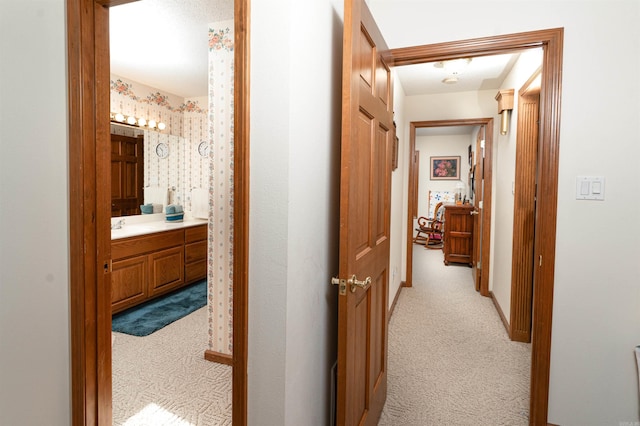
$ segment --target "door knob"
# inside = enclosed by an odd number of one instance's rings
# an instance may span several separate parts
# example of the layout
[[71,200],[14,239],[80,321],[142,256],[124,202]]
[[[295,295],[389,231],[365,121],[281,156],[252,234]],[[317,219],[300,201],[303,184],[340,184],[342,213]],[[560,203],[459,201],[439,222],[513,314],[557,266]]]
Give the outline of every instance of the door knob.
[[471,210],[470,215],[477,215],[480,213],[477,211],[472,211]]
[[351,292],[355,292],[357,287],[359,287],[363,289],[365,289],[369,287],[372,281],[371,277],[367,277],[364,281],[361,281],[356,279],[356,275],[353,275],[352,277],[347,280],[347,282],[350,286]]

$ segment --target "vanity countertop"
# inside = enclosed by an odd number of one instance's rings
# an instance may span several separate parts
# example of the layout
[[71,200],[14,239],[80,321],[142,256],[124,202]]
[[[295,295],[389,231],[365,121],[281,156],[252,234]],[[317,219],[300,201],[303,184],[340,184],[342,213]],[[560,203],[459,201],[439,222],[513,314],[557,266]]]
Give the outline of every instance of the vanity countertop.
[[[206,224],[209,222],[205,219],[193,218],[187,217],[181,222],[166,222],[164,219],[164,214],[155,214],[151,215],[146,215],[131,217],[124,217],[125,222],[120,229],[111,229],[111,239],[113,240],[142,235],[160,232],[181,229]],[[116,223],[119,218],[113,218],[111,223]],[[142,220],[138,218],[143,218]]]

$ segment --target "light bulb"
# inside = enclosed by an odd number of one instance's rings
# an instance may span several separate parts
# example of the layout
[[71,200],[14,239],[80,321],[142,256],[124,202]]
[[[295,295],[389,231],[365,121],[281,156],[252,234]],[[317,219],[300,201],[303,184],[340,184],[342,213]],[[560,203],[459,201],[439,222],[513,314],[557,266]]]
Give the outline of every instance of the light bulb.
[[135,125],[137,120],[136,119],[135,117],[131,116],[130,115],[127,119],[127,123],[131,125]]
[[164,130],[166,127],[165,123],[161,122],[159,122],[158,125],[158,129],[160,130]]
[[115,116],[115,120],[119,122],[124,122],[124,115],[121,113],[117,113]]
[[156,127],[156,121],[154,120],[149,120],[148,125],[148,127],[153,129],[154,128]]
[[138,125],[141,126],[145,126],[147,122],[146,123],[146,119],[145,119],[141,117],[141,118],[138,119]]

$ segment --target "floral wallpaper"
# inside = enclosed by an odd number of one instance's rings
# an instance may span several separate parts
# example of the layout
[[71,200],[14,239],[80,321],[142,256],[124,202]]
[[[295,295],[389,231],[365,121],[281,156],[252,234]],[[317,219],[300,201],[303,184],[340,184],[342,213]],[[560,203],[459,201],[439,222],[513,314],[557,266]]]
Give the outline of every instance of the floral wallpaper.
[[233,350],[232,331],[233,295],[233,219],[234,197],[233,184],[234,122],[234,85],[233,20],[210,24],[209,33],[209,119],[211,170],[209,177],[209,242],[208,246],[209,350],[230,356]]
[[[191,188],[208,188],[210,170],[208,157],[203,157],[198,151],[199,144],[203,141],[209,142],[208,96],[186,99],[112,74],[110,81],[111,96],[110,101],[111,112],[165,122],[166,130],[160,131],[138,129],[127,126],[112,125],[112,131],[121,134],[143,132],[145,136],[144,151],[144,186],[158,186],[170,188],[170,203],[181,203],[186,210],[191,210]],[[160,142],[168,144],[170,155],[165,158],[159,158],[155,153],[155,148]]]

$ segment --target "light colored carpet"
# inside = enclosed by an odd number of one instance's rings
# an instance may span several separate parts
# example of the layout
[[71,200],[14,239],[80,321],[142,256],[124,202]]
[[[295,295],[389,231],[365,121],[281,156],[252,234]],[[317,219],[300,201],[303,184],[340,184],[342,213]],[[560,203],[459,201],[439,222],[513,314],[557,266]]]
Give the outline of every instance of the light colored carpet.
[[470,267],[462,265],[444,266],[442,250],[426,250],[415,246],[413,288],[403,288],[389,325],[388,396],[379,425],[402,426],[434,425],[515,426],[528,424],[530,373],[531,354],[530,345],[510,341],[491,299],[483,297],[474,290]]
[[138,337],[113,332],[113,425],[139,426],[146,425],[206,426],[231,425],[232,383],[232,367],[203,360],[207,345],[207,313],[204,307],[146,337]]

